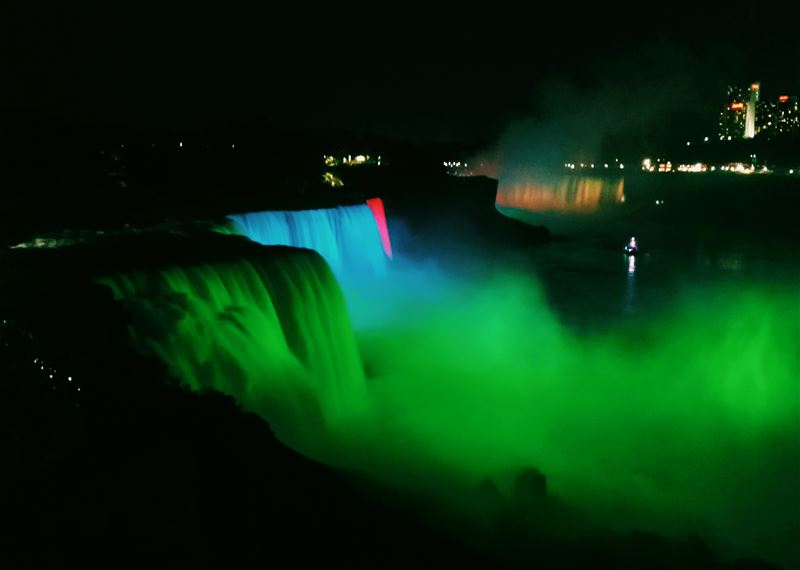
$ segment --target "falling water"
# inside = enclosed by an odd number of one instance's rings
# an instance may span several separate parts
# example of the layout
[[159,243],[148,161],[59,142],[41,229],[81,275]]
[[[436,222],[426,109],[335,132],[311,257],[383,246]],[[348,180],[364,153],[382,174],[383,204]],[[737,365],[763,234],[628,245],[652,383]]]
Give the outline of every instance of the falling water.
[[624,202],[624,182],[622,178],[606,178],[571,176],[563,176],[552,180],[548,178],[540,180],[532,178],[502,182],[498,188],[497,205],[501,207],[514,208],[536,212],[546,212],[595,213],[603,204]]
[[284,245],[312,249],[322,255],[341,282],[385,275],[387,268],[387,256],[392,254],[381,203],[379,208],[380,220],[372,213],[377,206],[362,205],[299,211],[267,211],[230,215],[235,231],[263,245]]
[[266,248],[263,256],[215,264],[201,264],[116,274],[103,279],[133,315],[131,333],[134,344],[164,361],[172,374],[193,389],[213,388],[233,395],[247,407],[268,417],[280,436],[291,438],[300,423],[307,424],[315,418],[323,424],[352,413],[360,404],[364,388],[364,376],[358,351],[340,289],[331,271],[319,255],[309,251],[284,248]]

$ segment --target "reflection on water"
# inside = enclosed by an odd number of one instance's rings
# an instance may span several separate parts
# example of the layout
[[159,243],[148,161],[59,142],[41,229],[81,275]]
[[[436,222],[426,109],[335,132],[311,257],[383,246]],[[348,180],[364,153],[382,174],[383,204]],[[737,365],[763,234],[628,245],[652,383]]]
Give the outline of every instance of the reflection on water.
[[501,183],[498,189],[496,202],[498,206],[516,208],[533,212],[542,212],[549,211],[571,213],[594,213],[604,204],[625,202],[624,189],[624,179],[599,178],[572,176],[565,176],[553,181],[545,181],[529,179],[509,184]]
[[632,255],[626,257],[628,257],[628,277],[632,279],[634,276],[636,268],[636,256]]
[[701,268],[715,268],[724,271],[742,271],[744,268],[744,257],[742,253],[738,252],[710,252],[701,246],[697,252],[697,266]]
[[[532,225],[546,225],[557,239],[528,253],[532,268],[542,279],[553,307],[570,328],[583,331],[604,330],[618,319],[629,322],[655,318],[679,297],[722,287],[757,287],[777,283],[797,283],[800,276],[800,261],[795,251],[800,233],[793,214],[800,205],[800,193],[796,184],[776,179],[733,181],[723,178],[654,177],[627,175],[623,191],[622,180],[568,176],[560,178],[551,173],[533,173],[500,181],[497,201],[499,212]],[[632,234],[647,247],[647,254],[624,259],[620,250]]]
[[635,311],[636,293],[636,262],[637,256],[633,255],[627,255],[627,276],[624,299],[623,314],[630,314]]

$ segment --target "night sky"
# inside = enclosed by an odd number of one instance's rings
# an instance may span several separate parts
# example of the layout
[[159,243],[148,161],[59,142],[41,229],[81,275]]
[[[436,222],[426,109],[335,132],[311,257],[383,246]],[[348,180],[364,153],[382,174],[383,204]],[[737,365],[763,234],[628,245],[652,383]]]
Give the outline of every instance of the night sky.
[[266,3],[247,7],[222,2],[213,7],[172,4],[147,9],[138,2],[111,2],[83,8],[60,5],[47,9],[23,1],[7,6],[1,23],[5,40],[2,105],[5,112],[44,114],[79,122],[114,122],[126,125],[180,128],[259,118],[294,127],[319,130],[342,129],[417,141],[490,141],[519,119],[543,121],[560,131],[603,129],[618,137],[656,137],[701,135],[715,120],[725,84],[761,80],[765,91],[799,92],[797,68],[800,52],[785,8],[759,3],[747,8],[707,9],[673,4],[632,8],[603,5],[590,12],[568,5],[558,12],[531,5],[529,10],[487,4],[482,11],[464,5],[445,8],[399,3],[363,11],[351,8],[300,6],[278,12]]

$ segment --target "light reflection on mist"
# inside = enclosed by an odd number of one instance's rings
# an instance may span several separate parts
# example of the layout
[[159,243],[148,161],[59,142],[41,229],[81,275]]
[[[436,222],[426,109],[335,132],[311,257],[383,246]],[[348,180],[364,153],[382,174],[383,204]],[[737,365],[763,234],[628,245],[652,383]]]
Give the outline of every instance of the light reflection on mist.
[[[441,470],[446,488],[455,488],[462,475],[473,486],[486,474],[504,490],[503,482],[522,465],[531,464],[545,473],[556,495],[624,528],[627,524],[667,532],[698,532],[698,525],[715,525],[728,541],[753,543],[748,548],[771,556],[786,538],[758,545],[750,526],[728,516],[730,510],[759,509],[777,537],[788,533],[785,521],[779,517],[792,492],[782,484],[797,473],[795,465],[760,451],[766,442],[786,450],[792,441],[796,402],[784,399],[797,386],[787,362],[777,357],[791,344],[792,324],[781,309],[786,300],[767,291],[717,291],[710,303],[706,294],[676,299],[660,318],[637,322],[634,336],[625,328],[587,337],[574,335],[551,310],[536,278],[506,270],[484,281],[470,282],[440,274],[434,287],[441,293],[422,305],[413,295],[398,299],[381,323],[356,332],[368,375],[369,412],[346,426],[336,449],[357,449],[349,464],[398,485],[411,480],[435,483]],[[626,275],[624,310],[627,314],[641,309],[636,274],[649,266],[647,258],[614,255],[614,273]],[[731,458],[746,454],[757,459],[747,465],[780,481],[774,486],[755,485],[755,472],[742,471],[742,476],[728,477]],[[417,273],[429,293],[430,285],[425,272]],[[397,284],[391,281],[381,292],[385,296]]]

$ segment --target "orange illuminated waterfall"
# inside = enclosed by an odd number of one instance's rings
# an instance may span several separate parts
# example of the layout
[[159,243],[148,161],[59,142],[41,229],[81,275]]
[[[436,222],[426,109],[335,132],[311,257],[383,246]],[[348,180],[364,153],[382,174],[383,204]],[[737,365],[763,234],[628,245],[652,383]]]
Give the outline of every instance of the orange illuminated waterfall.
[[555,181],[539,181],[530,179],[509,184],[500,184],[497,194],[496,204],[502,207],[515,208],[535,212],[591,213],[597,211],[602,204],[624,202],[624,179],[617,179],[567,176]]

